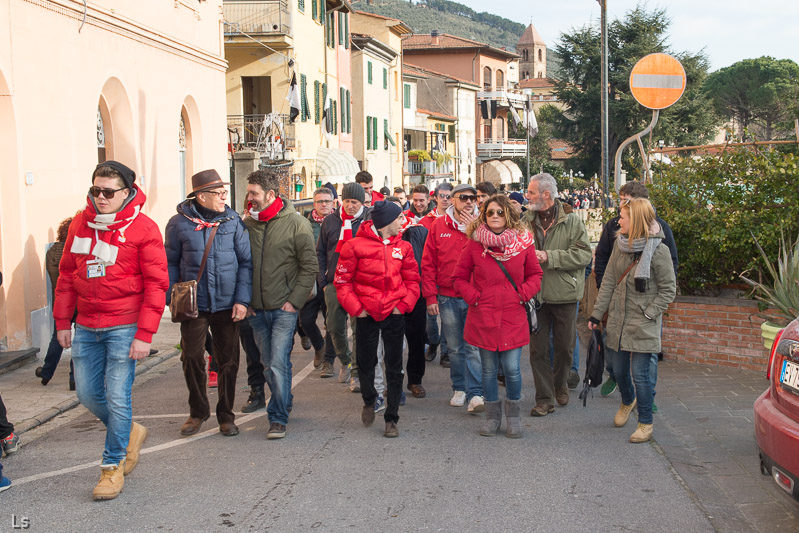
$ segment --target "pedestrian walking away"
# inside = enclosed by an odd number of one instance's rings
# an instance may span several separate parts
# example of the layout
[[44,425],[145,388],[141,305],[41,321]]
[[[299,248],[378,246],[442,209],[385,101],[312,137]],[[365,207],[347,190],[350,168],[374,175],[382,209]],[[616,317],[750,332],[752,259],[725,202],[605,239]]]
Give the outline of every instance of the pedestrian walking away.
[[248,232],[238,214],[226,204],[228,182],[223,182],[216,170],[205,170],[192,176],[192,190],[185,201],[177,205],[177,213],[168,222],[165,233],[165,246],[168,264],[170,287],[180,281],[197,280],[197,297],[198,317],[181,322],[182,362],[184,376],[188,390],[189,416],[179,431],[182,436],[196,435],[204,421],[211,416],[206,387],[208,380],[205,359],[206,343],[209,327],[213,345],[212,355],[216,368],[216,384],[218,391],[216,414],[220,432],[226,436],[238,435],[233,408],[240,356],[239,337],[239,322],[245,319],[252,294],[252,262]]
[[[101,466],[101,478],[93,492],[94,500],[115,499],[123,489],[124,479],[137,465],[140,451],[147,434],[146,428],[132,421],[132,389],[137,361],[149,355],[152,338],[157,331],[165,306],[165,293],[169,284],[165,251],[161,234],[156,224],[141,212],[147,198],[135,183],[135,172],[119,162],[109,161],[99,164],[94,171],[85,209],[74,218],[65,244],[56,291],[54,314],[59,342],[63,348],[72,348],[78,400],[107,427]],[[73,315],[77,309],[75,339],[71,331]]]
[[361,379],[361,393],[364,404],[362,411],[362,423],[368,427],[374,422],[377,393],[374,386],[374,375],[380,334],[384,339],[387,388],[384,437],[397,437],[399,433],[397,428],[399,403],[403,385],[402,352],[406,313],[412,312],[419,297],[420,276],[411,244],[403,240],[399,234],[405,218],[400,207],[392,202],[377,201],[372,214],[372,220],[364,223],[356,237],[344,245],[336,270],[335,283],[340,303],[352,317],[357,317],[356,333],[358,349],[356,353]]
[[621,428],[625,425],[633,409],[637,407],[639,425],[630,437],[630,443],[649,442],[653,433],[653,419],[652,415],[653,389],[651,372],[652,356],[660,351],[662,315],[676,296],[676,279],[668,247],[663,242],[664,234],[649,200],[642,197],[621,201],[619,224],[620,228],[589,323],[590,329],[599,328],[607,312],[605,355],[614,359],[612,365],[622,399],[619,409],[614,418],[614,425]]

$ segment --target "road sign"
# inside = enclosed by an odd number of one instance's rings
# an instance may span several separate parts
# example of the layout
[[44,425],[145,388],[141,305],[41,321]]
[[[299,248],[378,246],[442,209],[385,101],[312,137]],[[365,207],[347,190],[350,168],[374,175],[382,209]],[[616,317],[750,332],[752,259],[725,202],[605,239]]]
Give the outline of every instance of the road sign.
[[632,94],[637,101],[645,107],[655,110],[665,109],[677,102],[684,92],[686,83],[686,75],[683,67],[679,61],[670,55],[662,53],[654,53],[644,57],[634,66],[630,76],[630,86]]

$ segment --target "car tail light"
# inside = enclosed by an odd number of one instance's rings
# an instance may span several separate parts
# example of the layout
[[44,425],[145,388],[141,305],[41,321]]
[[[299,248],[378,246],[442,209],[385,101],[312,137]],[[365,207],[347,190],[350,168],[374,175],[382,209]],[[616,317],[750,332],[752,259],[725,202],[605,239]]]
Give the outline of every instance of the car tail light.
[[780,470],[776,467],[772,467],[773,475],[774,480],[776,481],[778,486],[790,494],[794,493],[793,492],[793,488],[794,484],[793,480],[786,474]]
[[785,329],[781,329],[776,335],[770,352],[770,356],[768,362],[767,371],[767,375],[766,377],[769,381],[771,373],[773,360],[778,346],[782,335]]

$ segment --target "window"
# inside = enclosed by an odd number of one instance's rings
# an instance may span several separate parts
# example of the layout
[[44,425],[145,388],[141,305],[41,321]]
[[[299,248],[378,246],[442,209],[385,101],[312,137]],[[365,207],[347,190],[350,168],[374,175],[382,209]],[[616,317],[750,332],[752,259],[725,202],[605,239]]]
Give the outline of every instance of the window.
[[386,68],[383,68],[383,89],[388,89],[388,72]]
[[383,127],[384,137],[384,150],[388,150],[389,148],[389,141],[393,141],[392,140],[389,133],[388,120],[384,119],[383,123],[384,129]]
[[505,120],[501,117],[497,117],[496,122],[496,139],[505,139]]
[[484,91],[491,91],[492,85],[492,73],[491,68],[486,66],[483,71],[483,87]]
[[403,106],[406,110],[411,108],[411,88],[409,84],[403,84]]
[[455,125],[449,125],[448,128],[448,133],[450,143],[455,141]]
[[497,70],[496,73],[496,89],[500,91],[504,89],[504,74],[502,70]]
[[543,49],[539,49],[538,52],[538,59],[539,61],[543,61],[542,55],[543,57],[542,50]]
[[372,84],[373,82],[373,66],[371,61],[367,61],[367,78],[368,84]]

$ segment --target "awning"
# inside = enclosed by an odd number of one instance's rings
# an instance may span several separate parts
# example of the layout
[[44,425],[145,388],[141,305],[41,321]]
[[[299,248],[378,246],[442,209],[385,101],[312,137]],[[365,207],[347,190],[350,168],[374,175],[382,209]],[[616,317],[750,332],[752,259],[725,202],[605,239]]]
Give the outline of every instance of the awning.
[[521,183],[523,176],[522,172],[516,163],[510,160],[504,160],[500,162],[509,169],[511,176],[511,183]]
[[483,179],[492,183],[496,186],[503,184],[508,184],[512,183],[512,176],[510,170],[500,160],[492,160],[483,164]]
[[354,181],[355,175],[361,170],[356,159],[348,153],[342,150],[319,147],[317,151],[316,162],[316,169],[317,181],[329,182],[333,184],[341,184]]

